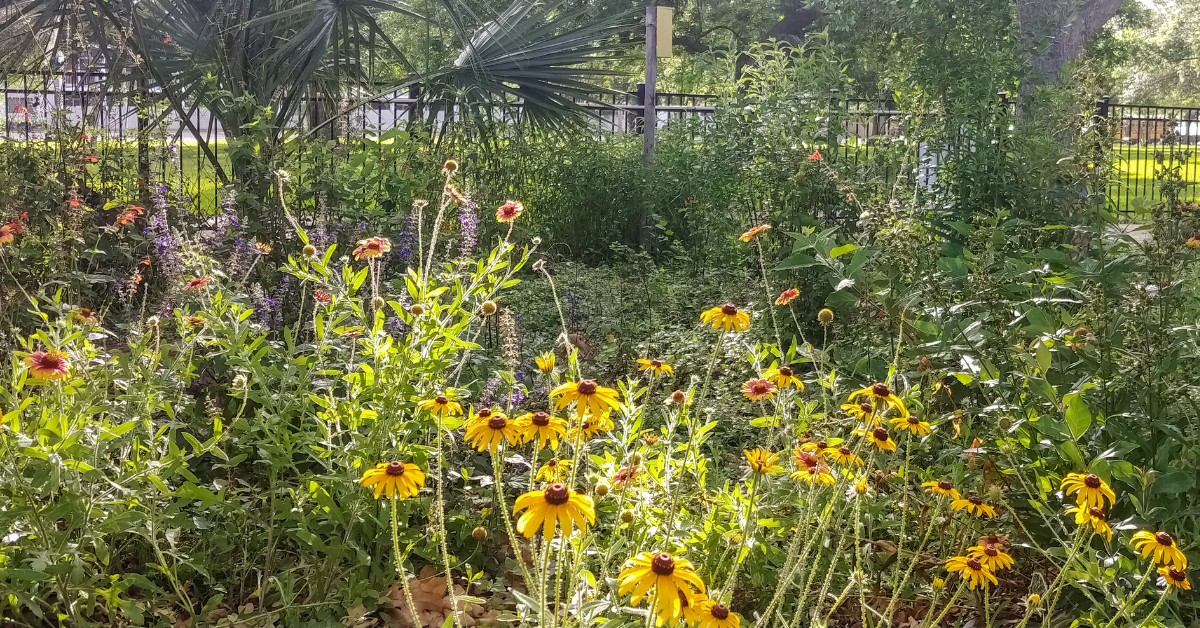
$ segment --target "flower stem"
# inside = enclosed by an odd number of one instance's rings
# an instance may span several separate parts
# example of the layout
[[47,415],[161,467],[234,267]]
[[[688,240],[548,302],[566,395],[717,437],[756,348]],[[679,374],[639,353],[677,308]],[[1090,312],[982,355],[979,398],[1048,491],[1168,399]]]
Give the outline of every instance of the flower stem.
[[443,428],[440,418],[435,416],[435,420],[437,433],[436,442],[437,475],[435,503],[436,507],[436,518],[438,523],[440,535],[440,548],[442,556],[448,595],[451,600],[452,612],[456,628],[462,628],[456,594],[455,594],[448,550],[447,538],[448,534],[445,522],[444,499],[444,476],[443,471],[444,461]]
[[955,602],[961,594],[967,585],[966,581],[964,579],[953,596],[948,601],[945,607],[940,614],[936,617],[932,623],[925,624],[922,626],[929,628],[933,628],[940,625],[942,620],[954,606]]
[[1169,588],[1163,592],[1159,600],[1147,616],[1139,625],[1139,627],[1145,626],[1150,620],[1154,618],[1161,607],[1169,595],[1170,590]]
[[[910,577],[916,565],[919,561],[921,552],[928,541],[934,528],[934,520],[940,515],[945,499],[938,499],[937,505],[926,526],[926,532],[920,543],[914,552],[913,558],[898,585],[893,587],[893,597],[883,615],[883,620],[887,626],[891,624],[891,613],[900,599],[902,590]],[[899,548],[896,555],[899,556]]]
[[398,500],[394,495],[391,499],[390,509],[391,513],[391,529],[396,569],[401,583],[406,602],[412,622],[414,626],[418,625],[420,621],[418,617],[416,608],[408,582],[408,578],[403,567],[403,560],[399,547],[397,513]]
[[[1082,526],[1078,529],[1067,558],[1055,579],[1047,589],[1047,593],[1046,598],[1048,603],[1048,607],[1045,616],[1047,618],[1051,617],[1060,583],[1062,582],[1069,567],[1083,545],[1086,539],[1090,539],[1091,535],[1086,527]],[[1028,613],[1017,628],[1024,628],[1032,615]]]
[[531,586],[534,582],[527,568],[509,515],[504,497],[499,453],[497,449],[491,453],[497,500],[500,507],[500,514],[505,526],[514,555],[521,569],[522,575],[527,587]]
[[721,588],[721,593],[713,598],[727,604],[732,595],[732,591],[741,563],[741,553],[745,547],[749,537],[755,529],[750,523],[754,520],[755,500],[759,485],[765,478],[765,474],[756,474],[748,499],[746,513],[741,536],[741,541],[734,556],[734,564],[724,586]]
[[[1150,577],[1151,572],[1155,570],[1155,563],[1151,561],[1141,580],[1130,597],[1130,602],[1122,605],[1117,614],[1104,628],[1112,628],[1118,621],[1122,619],[1131,604],[1135,604],[1138,596],[1141,591]],[[1156,605],[1155,612],[1159,608]],[[1064,572],[1067,566],[1064,565]],[[1048,612],[1047,617],[1051,617]]]

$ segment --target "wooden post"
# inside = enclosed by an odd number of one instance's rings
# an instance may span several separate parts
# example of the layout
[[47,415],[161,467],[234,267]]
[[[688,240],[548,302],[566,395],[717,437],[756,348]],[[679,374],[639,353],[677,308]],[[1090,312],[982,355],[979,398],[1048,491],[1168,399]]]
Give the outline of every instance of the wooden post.
[[646,60],[644,110],[643,114],[644,136],[644,161],[648,164],[652,163],[655,150],[655,134],[657,122],[656,111],[657,45],[657,7],[653,2],[646,7],[646,29],[645,48]]

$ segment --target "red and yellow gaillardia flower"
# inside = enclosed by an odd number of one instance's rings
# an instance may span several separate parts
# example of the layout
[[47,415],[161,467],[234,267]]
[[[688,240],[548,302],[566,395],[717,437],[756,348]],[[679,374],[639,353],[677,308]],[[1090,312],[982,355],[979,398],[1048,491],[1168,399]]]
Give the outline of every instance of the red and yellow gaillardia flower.
[[595,524],[595,510],[592,498],[570,490],[563,483],[554,483],[542,490],[531,491],[517,498],[514,507],[514,515],[524,510],[517,522],[516,527],[525,537],[532,537],[541,526],[544,539],[549,539],[554,536],[556,524],[561,522],[564,536],[569,536],[576,526],[582,531],[589,524]]
[[883,451],[895,451],[897,447],[895,441],[891,439],[890,435],[886,429],[881,427],[877,427],[869,430],[857,429],[852,431],[852,434],[864,436],[879,449]]
[[1168,533],[1162,531],[1155,533],[1141,529],[1133,537],[1133,544],[1143,557],[1148,557],[1152,556],[1155,563],[1172,566],[1180,570],[1186,569],[1187,565],[1186,557],[1178,548],[1172,536]]
[[749,464],[752,471],[756,474],[770,474],[779,473],[781,470],[778,465],[778,454],[767,451],[760,448],[752,450],[742,450]]
[[796,377],[793,369],[788,365],[769,368],[763,375],[763,377],[780,388],[785,388],[790,385],[795,387],[802,392],[804,391],[804,386],[800,379]]
[[510,200],[503,204],[496,212],[496,220],[499,222],[510,222],[516,219],[524,210],[522,203]]
[[1078,492],[1077,499],[1077,504],[1104,509],[1106,497],[1109,504],[1115,504],[1115,494],[1109,486],[1101,478],[1094,474],[1068,473],[1060,486],[1066,496]]
[[998,581],[991,570],[984,566],[979,558],[958,556],[947,560],[946,569],[952,572],[961,572],[962,577],[969,582],[969,588],[973,590],[978,587],[987,588],[989,582],[998,585]]
[[443,394],[430,399],[420,402],[419,407],[430,412],[431,414],[441,417],[462,415],[462,405]]
[[58,381],[66,380],[70,372],[70,366],[67,353],[61,351],[51,350],[34,352],[26,355],[25,360],[30,376],[37,380]]
[[374,487],[375,491],[374,496],[377,500],[383,495],[390,499],[394,497],[401,499],[406,499],[417,495],[420,488],[424,486],[426,476],[416,464],[393,461],[378,464],[364,473],[358,482],[365,487]]
[[649,371],[655,375],[673,375],[673,368],[669,365],[657,359],[638,359],[637,362],[641,371]]
[[864,401],[859,403],[853,403],[843,404],[839,407],[849,415],[857,419],[865,426],[870,427],[879,427],[883,425],[881,417],[879,413],[875,412],[874,406],[868,402]]
[[757,236],[770,229],[772,226],[764,224],[752,227],[740,236],[739,240],[743,242],[748,242]]
[[468,425],[463,438],[479,451],[496,452],[504,440],[510,445],[521,443],[522,435],[516,422],[499,413],[492,413],[487,420],[476,420]]
[[74,317],[76,321],[85,325],[95,325],[97,322],[97,318],[95,312],[85,307],[79,307],[74,313]]
[[794,288],[784,290],[775,301],[775,305],[786,305],[799,296],[799,291]]
[[562,384],[552,390],[549,394],[551,398],[562,396],[555,404],[555,410],[561,410],[573,401],[577,402],[576,409],[576,414],[581,415],[586,412],[595,415],[599,415],[618,405],[617,393],[615,389],[599,386],[594,380],[584,379],[577,382],[570,382]]
[[0,226],[0,245],[8,244],[14,241],[15,235],[20,232],[17,225],[11,223]]
[[1111,542],[1113,532],[1111,527],[1108,523],[1103,511],[1093,507],[1076,505],[1068,509],[1065,514],[1075,514],[1075,524],[1080,525],[1087,524],[1091,525],[1096,534],[1105,536],[1106,540]]
[[776,389],[776,385],[766,379],[751,379],[744,384],[741,390],[744,396],[751,400],[764,400],[772,398]]
[[694,606],[697,594],[705,593],[705,586],[688,560],[675,557],[668,553],[658,553],[642,552],[627,562],[618,577],[619,586],[618,591],[619,595],[631,594],[631,604],[636,605],[649,594],[655,600],[651,612],[656,626],[673,625],[683,617],[683,602]]
[[908,431],[915,436],[923,436],[929,434],[931,430],[931,424],[911,415],[894,418],[890,420],[890,423],[901,431]]
[[1171,567],[1161,567],[1157,569],[1157,573],[1163,578],[1167,587],[1172,587],[1184,590],[1189,590],[1191,589],[1186,570],[1178,569]]
[[999,545],[995,544],[981,544],[969,548],[968,553],[969,557],[979,559],[982,566],[995,572],[1001,569],[1007,569],[1013,567],[1014,561],[1010,555],[1003,551]]
[[973,495],[966,498],[961,498],[954,500],[951,504],[951,508],[955,511],[964,510],[978,517],[986,516],[993,519],[997,516],[995,511],[991,506],[984,504],[979,497]]
[[744,331],[749,327],[750,322],[749,315],[744,312],[740,312],[736,306],[730,303],[721,306],[712,308],[702,313],[701,318],[703,323],[710,324],[713,329],[719,329],[723,327],[726,332],[731,330]]
[[907,416],[908,412],[901,399],[895,395],[888,385],[883,383],[877,383],[872,386],[857,390],[853,392],[849,395],[849,401],[853,402],[860,397],[864,397],[867,399],[881,401],[885,403],[889,406],[899,411],[902,416]]
[[356,247],[351,254],[358,260],[367,259],[377,257],[391,250],[391,244],[389,239],[381,237],[374,237],[366,239],[359,240]]
[[953,500],[960,500],[961,496],[951,483],[946,481],[928,481],[921,485],[929,492],[950,497]]
[[183,289],[186,291],[197,291],[206,287],[212,280],[212,276],[203,276],[192,279],[185,284]]
[[544,411],[529,412],[522,416],[516,421],[523,442],[535,441],[537,450],[543,449],[548,446],[557,449],[559,438],[566,438],[567,422]]

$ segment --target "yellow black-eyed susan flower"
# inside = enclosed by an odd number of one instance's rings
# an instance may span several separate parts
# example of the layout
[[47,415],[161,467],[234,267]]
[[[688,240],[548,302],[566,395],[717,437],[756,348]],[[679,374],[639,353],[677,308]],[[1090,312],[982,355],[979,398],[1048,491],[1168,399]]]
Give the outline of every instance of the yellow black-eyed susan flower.
[[548,351],[538,356],[535,357],[535,363],[540,371],[545,374],[550,374],[555,370],[556,358],[555,353]]
[[955,500],[961,500],[960,495],[950,482],[944,481],[930,481],[922,484],[923,488],[930,492],[947,496]]
[[828,453],[824,456],[838,463],[853,466],[863,466],[864,462],[862,458],[857,455],[848,447],[843,446],[835,448],[828,448]]
[[726,332],[731,330],[744,331],[749,327],[750,322],[749,315],[744,312],[740,312],[736,306],[730,303],[721,306],[712,308],[702,313],[701,317],[702,323],[711,324],[713,329],[719,329],[723,327]]
[[1106,517],[1102,511],[1094,507],[1077,505],[1067,509],[1066,514],[1075,514],[1075,524],[1080,525],[1087,524],[1091,525],[1095,533],[1101,535],[1105,536],[1106,540],[1111,542],[1112,538],[1112,528],[1107,522]]
[[1186,570],[1178,569],[1172,566],[1170,567],[1161,567],[1157,569],[1157,573],[1163,578],[1166,586],[1177,588],[1183,590],[1189,590],[1191,589]]
[[544,411],[529,412],[517,419],[517,426],[523,442],[535,441],[538,451],[548,446],[557,449],[559,438],[566,438],[567,422]]
[[819,457],[826,457],[831,455],[837,449],[824,440],[806,442],[798,447],[797,451],[807,452]]
[[882,420],[880,414],[876,412],[873,405],[869,402],[863,401],[863,402],[843,404],[839,407],[850,416],[859,420],[864,426],[871,427],[878,427],[882,426]]
[[799,391],[803,392],[804,388],[803,384],[799,378],[795,376],[794,370],[787,365],[783,366],[773,367],[764,373],[763,377],[781,389],[785,388],[790,385],[796,387]]
[[433,415],[441,417],[452,415],[462,415],[462,408],[461,404],[451,399],[447,396],[443,394],[421,402],[419,407],[428,411]]
[[907,416],[908,412],[902,401],[890,388],[887,384],[881,383],[877,383],[873,385],[853,392],[849,395],[849,401],[853,402],[860,397],[884,402],[889,406],[899,411],[902,416]]
[[694,605],[697,594],[705,593],[706,587],[688,560],[675,557],[668,553],[658,553],[642,552],[627,562],[618,577],[619,586],[618,591],[619,595],[631,594],[631,604],[636,605],[648,595],[653,595],[654,605],[650,611],[656,626],[672,625],[680,620],[683,615],[683,602]]
[[1168,533],[1162,531],[1155,533],[1141,529],[1133,537],[1133,544],[1143,557],[1153,556],[1154,563],[1173,566],[1181,570],[1187,568],[1187,561],[1185,556],[1178,548],[1172,536]]
[[486,422],[500,411],[490,407],[483,407],[476,411],[473,407],[468,411],[468,415],[464,425],[468,427],[480,422]]
[[550,483],[563,482],[569,478],[573,462],[568,459],[551,458],[538,469],[534,479]]
[[773,474],[781,471],[777,463],[779,455],[759,448],[752,450],[744,450],[743,452],[752,470],[756,474]]
[[1014,562],[1011,556],[1002,550],[1000,546],[995,544],[988,544],[972,546],[968,551],[968,556],[979,559],[983,567],[994,571],[1011,568]]
[[562,384],[551,391],[549,395],[552,398],[562,396],[556,403],[555,410],[561,410],[572,402],[576,402],[576,414],[581,415],[586,412],[597,416],[618,404],[617,393],[615,389],[600,386],[594,380],[584,379],[577,382],[570,382]]
[[698,604],[698,617],[697,628],[739,628],[741,619],[730,611],[728,607],[710,599],[706,599]]
[[569,433],[569,438],[573,442],[583,439],[586,440],[613,429],[614,425],[612,421],[609,417],[609,413],[606,412],[601,415],[590,415],[581,417],[577,416],[574,420]]
[[931,588],[936,591],[944,590],[945,584],[945,580],[939,577],[935,577],[931,582]]
[[978,517],[986,516],[989,518],[996,518],[996,511],[990,506],[983,503],[981,499],[974,495],[965,498],[960,498],[952,501],[951,508],[956,511],[960,510],[964,510]]
[[906,430],[917,436],[923,436],[929,434],[931,430],[931,424],[921,420],[915,416],[910,415],[893,418],[890,423],[902,431]]
[[831,486],[835,483],[835,479],[827,467],[822,463],[816,466],[800,465],[796,472],[792,473],[790,477],[794,480],[799,481],[805,481],[808,485],[821,484],[827,486]]
[[390,499],[394,497],[405,499],[416,495],[425,482],[425,475],[419,467],[412,463],[405,463],[394,461],[378,464],[364,473],[358,482],[365,487],[375,487],[374,497],[378,500],[382,494]]
[[744,396],[751,400],[761,400],[770,399],[774,394],[776,387],[772,382],[766,379],[751,379],[744,384],[741,390]]
[[1064,489],[1066,496],[1078,492],[1077,501],[1079,505],[1086,505],[1102,509],[1105,508],[1105,497],[1110,505],[1115,503],[1115,494],[1109,486],[1101,478],[1094,474],[1068,473],[1062,483],[1060,488]]
[[861,495],[866,494],[869,489],[868,483],[866,474],[855,481],[853,488],[856,494]]
[[895,441],[891,439],[890,435],[886,429],[881,427],[877,427],[869,430],[857,429],[852,431],[852,434],[864,436],[873,444],[882,451],[895,451],[897,447]]
[[570,490],[563,483],[554,483],[542,490],[537,490],[526,493],[518,497],[514,505],[514,515],[523,510],[525,511],[517,521],[516,527],[525,537],[532,537],[540,526],[546,539],[553,537],[557,523],[562,523],[563,535],[570,535],[574,527],[584,530],[587,524],[595,524],[595,510],[592,498]]
[[653,374],[659,376],[673,374],[673,368],[669,365],[657,359],[638,359],[637,362],[641,371],[649,371]]
[[510,445],[519,443],[521,439],[521,432],[515,421],[511,420],[499,413],[493,413],[486,421],[478,420],[468,425],[463,439],[470,443],[478,451],[496,452],[504,440]]
[[952,572],[961,572],[961,576],[969,582],[969,588],[973,590],[978,587],[986,589],[988,581],[998,585],[998,581],[991,570],[984,566],[979,558],[957,556],[947,560],[946,569]]

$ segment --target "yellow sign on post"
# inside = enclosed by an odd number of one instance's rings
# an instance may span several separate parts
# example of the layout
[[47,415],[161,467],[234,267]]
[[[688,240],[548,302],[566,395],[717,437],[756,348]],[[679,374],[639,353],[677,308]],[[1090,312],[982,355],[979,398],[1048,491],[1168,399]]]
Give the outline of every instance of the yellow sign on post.
[[673,39],[673,7],[657,6],[657,23],[656,27],[657,43],[657,56],[661,58],[672,57]]

